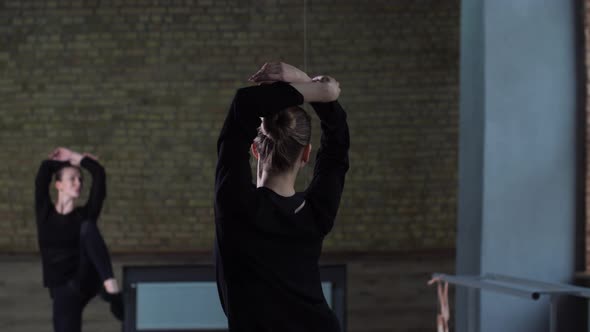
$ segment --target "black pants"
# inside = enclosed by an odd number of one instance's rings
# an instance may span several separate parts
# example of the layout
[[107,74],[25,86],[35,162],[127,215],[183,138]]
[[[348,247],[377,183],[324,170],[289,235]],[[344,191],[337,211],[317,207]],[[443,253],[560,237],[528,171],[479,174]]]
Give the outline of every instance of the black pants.
[[62,285],[50,289],[50,294],[53,301],[53,324],[55,332],[81,332],[82,318],[82,314],[83,310],[90,300],[98,294],[102,289],[104,280],[113,278],[113,274],[111,261],[109,253],[103,238],[94,222],[86,221],[81,224],[80,239],[80,259],[78,267],[78,272],[75,278]]

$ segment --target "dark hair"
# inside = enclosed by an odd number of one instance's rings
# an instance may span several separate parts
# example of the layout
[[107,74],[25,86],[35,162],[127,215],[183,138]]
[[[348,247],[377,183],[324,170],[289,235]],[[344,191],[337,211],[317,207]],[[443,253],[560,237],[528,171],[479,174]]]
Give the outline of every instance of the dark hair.
[[62,180],[63,170],[67,168],[72,168],[76,169],[82,174],[81,170],[79,167],[71,165],[72,164],[66,164],[61,167],[55,172],[55,181],[60,181]]
[[300,107],[295,106],[280,111],[269,117],[263,118],[261,126],[258,129],[258,135],[254,141],[265,170],[270,173],[276,173],[285,171],[291,169],[294,165],[303,148],[310,143],[311,137],[311,117]]

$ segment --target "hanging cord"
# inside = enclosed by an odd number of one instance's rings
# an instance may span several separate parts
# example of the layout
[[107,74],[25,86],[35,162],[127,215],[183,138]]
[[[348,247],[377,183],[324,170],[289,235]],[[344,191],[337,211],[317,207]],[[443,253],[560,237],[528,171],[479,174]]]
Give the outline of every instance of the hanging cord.
[[307,73],[308,68],[308,64],[307,43],[307,0],[303,0],[303,71]]
[[437,332],[449,332],[448,322],[450,317],[450,311],[448,301],[448,282],[443,281],[439,278],[432,278],[428,283],[428,285],[437,284],[437,290],[439,305],[440,312],[437,316]]
[[[303,0],[303,11],[302,15],[303,29],[303,71],[308,74],[308,46],[307,48],[308,41],[308,37],[307,14],[307,0]],[[303,182],[306,189],[310,184],[312,175],[311,170],[314,167],[304,167],[302,171],[304,182]],[[309,104],[305,103],[302,108],[308,112],[310,112]]]

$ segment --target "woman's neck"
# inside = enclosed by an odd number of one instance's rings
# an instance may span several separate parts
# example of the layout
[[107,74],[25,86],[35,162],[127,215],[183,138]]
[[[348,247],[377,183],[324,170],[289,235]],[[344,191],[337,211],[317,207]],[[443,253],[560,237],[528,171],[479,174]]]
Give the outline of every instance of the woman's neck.
[[57,212],[64,215],[70,213],[74,208],[74,199],[72,198],[66,198],[59,196],[61,197],[58,197],[57,203],[55,207]]
[[270,175],[264,170],[261,175],[257,179],[257,187],[265,187],[272,190],[276,193],[281,196],[288,197],[293,196],[295,193],[294,185],[295,183],[297,172],[295,171],[289,172],[285,172],[280,174],[276,174]]

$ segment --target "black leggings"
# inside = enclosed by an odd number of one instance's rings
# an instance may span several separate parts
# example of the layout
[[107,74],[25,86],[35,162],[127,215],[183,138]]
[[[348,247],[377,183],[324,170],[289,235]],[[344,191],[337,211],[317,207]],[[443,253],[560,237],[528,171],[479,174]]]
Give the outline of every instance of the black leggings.
[[113,277],[112,265],[109,253],[103,238],[95,222],[86,221],[81,224],[80,239],[80,259],[77,276],[65,284],[50,289],[50,294],[53,301],[53,324],[55,332],[80,332],[82,323],[82,313],[84,308],[92,298],[102,290],[103,281]]

